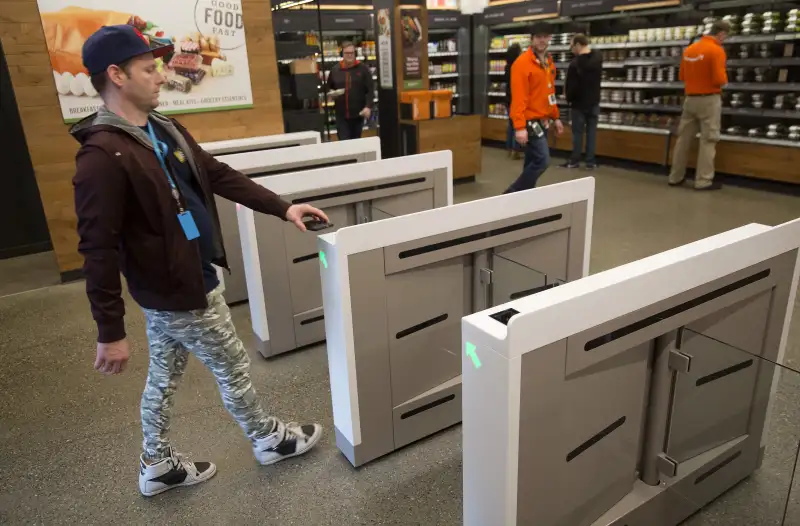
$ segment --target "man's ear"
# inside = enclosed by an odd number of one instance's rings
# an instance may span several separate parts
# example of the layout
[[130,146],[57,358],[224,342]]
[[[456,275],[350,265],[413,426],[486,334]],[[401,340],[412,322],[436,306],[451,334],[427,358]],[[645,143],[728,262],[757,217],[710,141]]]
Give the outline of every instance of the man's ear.
[[124,69],[116,65],[111,65],[107,68],[106,72],[109,76],[110,82],[117,86],[120,89],[124,83],[128,78],[128,76]]

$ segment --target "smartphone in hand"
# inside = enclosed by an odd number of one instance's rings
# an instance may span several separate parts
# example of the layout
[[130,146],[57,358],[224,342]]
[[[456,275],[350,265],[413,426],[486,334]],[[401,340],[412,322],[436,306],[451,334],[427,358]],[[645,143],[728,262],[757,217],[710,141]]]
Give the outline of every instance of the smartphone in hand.
[[303,219],[303,223],[307,230],[307,231],[316,232],[324,230],[333,227],[334,225],[319,218],[315,217],[309,217]]

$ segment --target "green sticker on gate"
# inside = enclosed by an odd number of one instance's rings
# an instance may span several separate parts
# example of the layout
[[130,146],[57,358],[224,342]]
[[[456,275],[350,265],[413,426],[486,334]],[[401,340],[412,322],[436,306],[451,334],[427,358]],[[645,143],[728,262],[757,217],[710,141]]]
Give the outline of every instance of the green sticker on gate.
[[471,359],[474,366],[477,370],[481,367],[481,363],[477,355],[476,350],[476,346],[469,342],[465,342],[465,352],[467,356]]

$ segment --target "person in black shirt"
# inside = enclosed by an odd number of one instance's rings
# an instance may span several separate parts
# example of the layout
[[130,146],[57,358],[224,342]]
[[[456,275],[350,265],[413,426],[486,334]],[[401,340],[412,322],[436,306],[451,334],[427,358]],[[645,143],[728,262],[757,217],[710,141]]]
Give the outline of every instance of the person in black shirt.
[[[150,119],[151,126],[157,140],[165,144],[164,156],[168,169],[175,179],[179,190],[185,201],[186,207],[191,213],[200,235],[198,239],[206,293],[210,293],[220,284],[216,269],[212,263],[215,253],[213,239],[213,225],[211,217],[203,200],[200,196],[202,192],[187,163],[186,153],[177,145],[174,139],[156,122]],[[147,135],[148,126],[140,127]]]
[[356,139],[361,137],[365,121],[370,119],[374,102],[374,90],[371,72],[367,66],[356,59],[356,50],[354,44],[346,41],[342,45],[342,61],[333,67],[328,78],[328,90],[344,90],[342,94],[334,97],[335,104],[337,135],[338,140]]
[[603,64],[601,54],[590,48],[588,38],[582,34],[577,34],[572,38],[571,47],[574,57],[569,66],[565,86],[566,97],[571,109],[573,146],[570,160],[562,167],[571,168],[578,168],[583,150],[584,132],[586,136],[586,150],[585,167],[590,170],[596,168],[595,150],[597,125],[599,114],[600,90]]
[[[506,63],[504,76],[504,80],[506,93],[505,100],[507,111],[510,111],[511,105],[511,68],[516,59],[521,55],[521,48],[517,42],[508,47],[506,55]],[[515,132],[512,121],[509,114],[506,143],[506,149],[510,158],[515,160],[520,158],[521,147],[516,141],[515,136]]]

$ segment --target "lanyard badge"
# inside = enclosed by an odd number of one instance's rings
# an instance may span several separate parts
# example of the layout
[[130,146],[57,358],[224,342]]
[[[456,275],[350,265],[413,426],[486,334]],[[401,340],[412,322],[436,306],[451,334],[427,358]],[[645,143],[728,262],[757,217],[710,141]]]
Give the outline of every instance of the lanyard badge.
[[200,234],[192,215],[190,211],[185,210],[181,202],[180,195],[177,185],[166,166],[165,157],[168,152],[168,148],[166,144],[156,138],[152,125],[148,120],[147,128],[149,136],[155,152],[163,171],[166,176],[171,188],[171,193],[177,204],[178,210],[177,218],[186,236],[187,240],[193,240],[198,238]]

